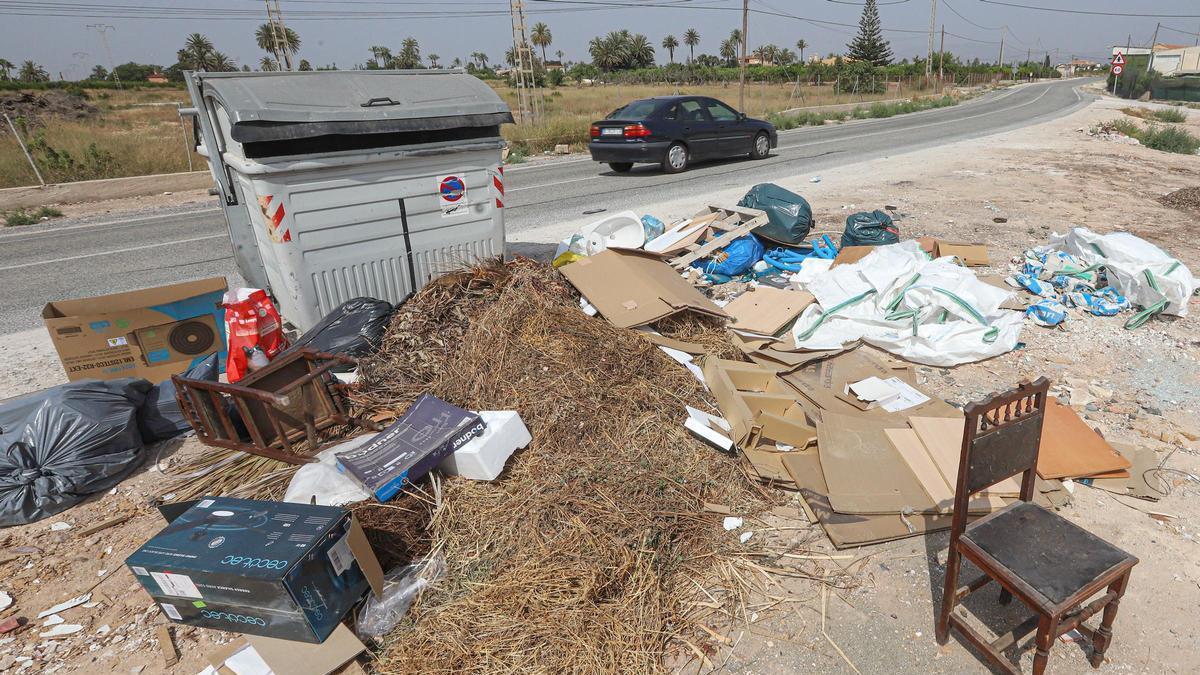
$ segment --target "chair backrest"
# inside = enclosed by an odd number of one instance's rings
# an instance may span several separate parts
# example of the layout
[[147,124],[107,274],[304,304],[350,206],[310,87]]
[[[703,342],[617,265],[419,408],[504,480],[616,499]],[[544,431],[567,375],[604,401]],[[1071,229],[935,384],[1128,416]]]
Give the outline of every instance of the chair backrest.
[[1015,389],[992,395],[988,399],[967,405],[964,410],[966,422],[960,456],[959,471],[955,495],[955,533],[961,531],[958,526],[961,513],[964,528],[968,500],[971,495],[1019,473],[1023,474],[1020,498],[1025,501],[1032,501],[1038,456],[1050,381],[1042,377],[1034,382],[1023,382]]

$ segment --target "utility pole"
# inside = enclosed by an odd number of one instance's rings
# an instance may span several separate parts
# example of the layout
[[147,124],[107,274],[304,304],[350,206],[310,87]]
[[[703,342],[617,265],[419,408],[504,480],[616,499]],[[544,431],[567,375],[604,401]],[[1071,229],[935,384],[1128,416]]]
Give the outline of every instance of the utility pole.
[[528,41],[524,8],[524,0],[510,0],[510,11],[513,33],[515,63],[512,67],[515,72],[519,110],[522,124],[536,122],[542,111],[541,91],[537,88],[532,49]]
[[939,92],[941,91],[942,87],[944,71],[944,43],[945,33],[944,24],[942,24],[941,31],[941,38],[939,50],[939,68],[938,72],[939,88]]
[[284,65],[280,55],[283,50],[283,46],[281,42],[281,38],[275,22],[273,11],[271,7],[270,0],[264,0],[272,41],[277,69],[282,71]]
[[1007,28],[1006,26],[1002,28],[1002,34],[1000,44],[1000,48],[998,66],[1003,66],[1004,62],[1004,45]]
[[123,89],[123,86],[115,69],[115,65],[106,36],[107,31],[112,30],[116,30],[115,27],[107,24],[88,24],[86,27],[90,29],[94,29],[99,33],[103,47],[106,53],[110,66],[110,71],[119,89]]
[[279,26],[280,39],[283,44],[283,54],[288,72],[294,70],[290,50],[291,45],[287,38],[287,30],[282,15],[279,3],[279,0],[275,0],[275,16]]
[[936,10],[938,0],[931,0],[931,12],[930,25],[928,39],[928,49],[926,66],[925,71],[926,82],[927,86],[932,72],[932,60],[934,44],[934,38],[936,23]]
[[744,92],[747,55],[748,35],[748,6],[749,0],[743,0],[741,44],[739,70],[739,111],[744,112],[745,108]]
[[1155,54],[1155,47],[1157,43],[1157,35],[1161,27],[1161,23],[1157,23],[1155,32],[1150,45],[1150,55],[1148,61],[1146,73],[1148,74],[1152,71]]

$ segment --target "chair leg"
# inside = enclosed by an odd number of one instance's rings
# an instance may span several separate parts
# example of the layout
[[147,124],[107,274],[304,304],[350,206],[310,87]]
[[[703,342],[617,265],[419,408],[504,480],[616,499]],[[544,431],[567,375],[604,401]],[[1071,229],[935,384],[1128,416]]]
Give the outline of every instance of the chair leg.
[[1036,637],[1036,649],[1033,662],[1033,675],[1043,675],[1048,663],[1050,649],[1054,642],[1058,622],[1056,617],[1042,615],[1039,620],[1039,625]]
[[1095,631],[1093,641],[1093,653],[1090,658],[1090,662],[1093,668],[1099,668],[1104,660],[1104,655],[1112,640],[1111,628],[1117,614],[1120,600],[1124,593],[1127,585],[1130,573],[1128,572],[1108,587],[1110,591],[1116,592],[1116,597],[1105,606],[1099,628]]
[[935,637],[938,644],[945,645],[949,638],[949,620],[955,605],[958,575],[961,565],[961,559],[952,540],[948,550],[942,606],[935,632]]
[[999,596],[999,603],[1002,605],[1006,605],[1010,604],[1013,599],[1013,594],[1006,588],[1002,587]]

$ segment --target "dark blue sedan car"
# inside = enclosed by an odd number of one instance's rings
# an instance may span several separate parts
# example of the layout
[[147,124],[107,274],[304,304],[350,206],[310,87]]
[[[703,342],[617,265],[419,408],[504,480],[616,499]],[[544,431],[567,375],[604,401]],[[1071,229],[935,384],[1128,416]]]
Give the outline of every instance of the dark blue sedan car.
[[629,172],[635,163],[658,163],[666,173],[682,172],[694,161],[747,155],[754,159],[764,159],[777,144],[777,132],[770,122],[750,118],[717,99],[700,96],[668,96],[636,100],[591,125],[589,147],[593,160],[607,163],[615,172]]

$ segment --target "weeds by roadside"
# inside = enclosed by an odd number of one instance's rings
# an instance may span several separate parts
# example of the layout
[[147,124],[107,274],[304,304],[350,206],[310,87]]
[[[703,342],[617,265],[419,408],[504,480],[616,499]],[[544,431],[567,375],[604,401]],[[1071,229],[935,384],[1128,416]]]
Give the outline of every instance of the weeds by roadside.
[[779,130],[787,130],[805,126],[819,126],[831,121],[836,123],[852,119],[885,118],[930,109],[957,105],[957,100],[949,95],[940,97],[896,102],[877,102],[867,106],[861,106],[849,111],[820,112],[808,111],[793,115],[787,115],[776,113],[768,116],[766,120],[770,122]]
[[1168,123],[1185,123],[1188,117],[1186,112],[1177,108],[1152,110],[1148,108],[1132,107],[1121,108],[1121,110],[1124,114],[1142,119]]
[[63,213],[59,210],[55,208],[43,206],[32,212],[21,209],[2,213],[5,226],[24,226],[34,224],[43,220],[47,220],[54,218],[62,217]]
[[1135,140],[1143,146],[1157,150],[1181,154],[1196,154],[1200,149],[1200,139],[1182,128],[1175,126],[1168,126],[1152,123],[1144,129],[1129,119],[1117,119],[1094,126],[1091,131],[1092,135],[1108,137],[1107,140],[1114,140],[1113,135],[1118,134]]

